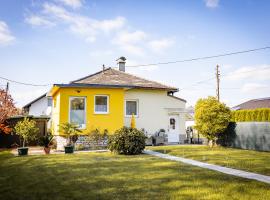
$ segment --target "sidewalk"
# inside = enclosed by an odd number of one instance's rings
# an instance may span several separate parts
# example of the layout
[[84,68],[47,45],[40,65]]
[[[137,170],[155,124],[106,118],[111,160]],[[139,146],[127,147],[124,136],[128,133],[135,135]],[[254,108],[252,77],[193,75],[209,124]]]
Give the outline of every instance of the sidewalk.
[[221,166],[207,163],[202,162],[184,158],[180,157],[173,156],[168,154],[165,154],[149,150],[145,150],[144,153],[154,156],[170,160],[181,162],[192,165],[208,169],[231,175],[249,179],[251,179],[266,183],[270,184],[270,176],[263,175],[244,171]]

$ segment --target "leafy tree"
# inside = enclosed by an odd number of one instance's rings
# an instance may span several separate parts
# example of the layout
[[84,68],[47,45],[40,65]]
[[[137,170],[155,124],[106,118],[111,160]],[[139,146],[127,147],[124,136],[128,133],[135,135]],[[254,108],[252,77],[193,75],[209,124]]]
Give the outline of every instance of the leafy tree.
[[5,90],[1,89],[0,90],[0,131],[2,131],[7,134],[11,132],[12,130],[12,129],[8,127],[5,123],[6,119],[16,114],[17,114],[18,111],[14,104],[14,102],[11,96],[12,95],[7,94]]
[[15,132],[23,138],[23,147],[25,147],[25,144],[30,140],[34,140],[37,136],[37,134],[39,130],[40,129],[36,127],[36,122],[34,120],[30,120],[30,119],[25,117],[24,120],[17,122],[17,123],[14,128]]
[[58,131],[62,132],[64,137],[66,137],[67,141],[67,146],[69,146],[73,145],[76,141],[78,137],[78,134],[82,132],[78,127],[78,125],[73,123],[70,123],[66,122],[68,123],[63,123],[58,126],[60,126],[60,130]]
[[229,108],[223,103],[221,103],[214,97],[209,97],[205,99],[199,99],[196,104],[195,109],[195,127],[199,132],[201,134],[205,136],[209,141],[210,146],[212,146],[216,144],[217,136],[225,131],[228,125],[231,118],[231,112]]

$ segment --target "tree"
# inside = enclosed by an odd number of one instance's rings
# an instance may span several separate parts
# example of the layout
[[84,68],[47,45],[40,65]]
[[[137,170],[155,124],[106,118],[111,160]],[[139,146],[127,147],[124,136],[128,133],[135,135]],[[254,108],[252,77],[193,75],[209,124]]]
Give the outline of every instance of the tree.
[[11,117],[11,116],[16,114],[17,113],[17,109],[14,105],[14,102],[11,96],[12,95],[7,94],[6,90],[0,89],[0,131],[2,131],[5,133],[9,133],[13,130],[12,129],[8,127],[5,123],[7,118]]
[[67,140],[67,146],[69,146],[73,145],[76,141],[78,137],[78,133],[79,133],[83,132],[78,128],[78,125],[71,123],[67,123],[69,122],[58,125],[60,126],[60,132],[63,132],[65,138],[66,136]]
[[196,104],[195,109],[195,127],[198,131],[198,132],[206,137],[209,141],[209,145],[212,146],[216,144],[216,141],[219,134],[223,133],[226,129],[228,125],[231,118],[231,112],[229,108],[223,103],[221,103],[214,97],[209,97],[205,99],[199,99]]
[[30,119],[25,117],[23,121],[18,121],[14,128],[16,133],[16,134],[20,135],[23,139],[23,147],[25,147],[25,145],[29,140],[33,140],[37,137],[37,133],[39,129],[36,126],[36,122],[34,120],[30,120]]

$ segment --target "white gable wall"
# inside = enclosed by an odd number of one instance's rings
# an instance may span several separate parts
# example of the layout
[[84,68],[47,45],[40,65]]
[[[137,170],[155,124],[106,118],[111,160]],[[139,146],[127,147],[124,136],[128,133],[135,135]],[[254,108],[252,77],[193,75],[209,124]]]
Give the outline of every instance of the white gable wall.
[[[185,117],[184,119],[185,102],[168,96],[166,91],[148,90],[131,90],[133,89],[125,91],[125,100],[138,100],[138,117],[136,117],[136,128],[140,129],[144,128],[148,134],[153,134],[159,130],[164,128],[168,133],[169,125],[169,113],[179,115],[179,134],[185,135]],[[125,121],[124,119],[125,126],[130,126],[131,117],[125,117]]]
[[48,107],[48,100],[46,96],[38,100],[31,104],[30,108],[29,109],[29,115],[37,116],[46,115],[50,115],[51,113],[51,107]]

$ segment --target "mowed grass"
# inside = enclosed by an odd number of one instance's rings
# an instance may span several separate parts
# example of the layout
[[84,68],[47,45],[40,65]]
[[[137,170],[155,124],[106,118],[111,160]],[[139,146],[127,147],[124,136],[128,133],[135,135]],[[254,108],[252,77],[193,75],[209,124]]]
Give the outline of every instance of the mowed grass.
[[262,199],[266,200],[270,199],[270,185],[263,183],[231,176],[220,173],[183,164],[178,162],[169,161],[147,155],[129,156],[121,156],[108,153],[85,153],[69,155],[50,155],[34,156],[16,157],[7,152],[0,152],[0,199],[6,200],[21,199],[25,199],[29,200],[36,199],[52,199],[56,200],[61,199],[149,199],[185,199],[193,200],[202,199],[206,200],[225,199],[230,199],[245,200],[254,199],[258,200]]
[[171,155],[183,157],[205,162],[219,165],[248,171],[262,174],[270,176],[270,152],[262,152],[250,150],[237,149],[233,148],[217,147],[211,148],[207,146],[199,145],[178,145],[174,146],[164,146],[148,147],[149,149],[163,153],[166,153]]

